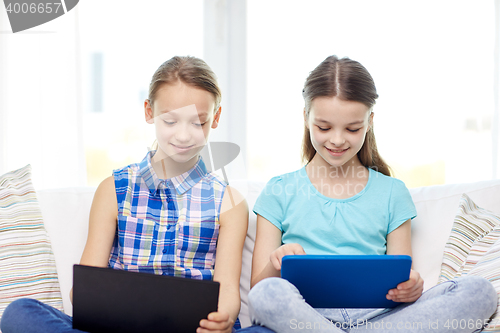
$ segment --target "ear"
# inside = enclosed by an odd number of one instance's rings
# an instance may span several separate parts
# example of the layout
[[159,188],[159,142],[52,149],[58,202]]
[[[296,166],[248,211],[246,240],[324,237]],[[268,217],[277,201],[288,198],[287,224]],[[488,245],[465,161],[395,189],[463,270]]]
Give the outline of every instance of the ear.
[[214,116],[214,119],[212,123],[211,128],[214,129],[218,127],[218,124],[220,119],[221,109],[221,108],[220,105]]
[[369,124],[366,131],[367,132],[371,129],[373,128],[373,120],[374,114],[372,111],[369,116]]
[[146,99],[144,103],[145,118],[147,123],[149,124],[153,124],[154,122],[154,112],[152,108],[152,106],[149,99]]
[[308,122],[308,118],[306,114],[306,110],[304,107],[303,113],[304,119],[304,123],[307,128],[309,128]]

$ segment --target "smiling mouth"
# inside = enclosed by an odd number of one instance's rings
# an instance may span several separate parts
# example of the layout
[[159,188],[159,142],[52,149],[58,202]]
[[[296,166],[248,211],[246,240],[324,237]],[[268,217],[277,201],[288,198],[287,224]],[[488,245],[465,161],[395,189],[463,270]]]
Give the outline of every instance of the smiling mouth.
[[333,153],[341,153],[348,150],[350,148],[342,149],[331,149],[327,147],[325,147],[327,150]]
[[192,149],[190,148],[194,147],[194,145],[186,146],[180,146],[173,144],[171,145],[178,149],[183,150]]

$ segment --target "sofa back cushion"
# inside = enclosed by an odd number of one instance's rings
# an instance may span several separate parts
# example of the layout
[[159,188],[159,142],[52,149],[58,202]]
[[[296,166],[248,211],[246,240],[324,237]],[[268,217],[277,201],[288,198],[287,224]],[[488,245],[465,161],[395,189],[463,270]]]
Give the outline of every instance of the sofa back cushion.
[[67,188],[43,190],[37,192],[46,229],[50,236],[55,257],[60,286],[64,307],[64,312],[69,315],[72,315],[72,305],[69,296],[72,284],[73,265],[79,263],[87,239],[89,218],[90,209],[94,194],[96,188],[88,187],[82,187],[80,188]]

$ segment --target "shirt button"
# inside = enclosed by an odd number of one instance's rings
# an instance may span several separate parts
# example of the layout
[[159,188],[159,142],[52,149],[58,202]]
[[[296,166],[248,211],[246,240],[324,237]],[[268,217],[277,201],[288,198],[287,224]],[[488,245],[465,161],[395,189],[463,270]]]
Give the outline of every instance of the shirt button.
[[167,249],[165,249],[167,248],[163,249],[163,251],[162,251],[164,254],[167,253]]

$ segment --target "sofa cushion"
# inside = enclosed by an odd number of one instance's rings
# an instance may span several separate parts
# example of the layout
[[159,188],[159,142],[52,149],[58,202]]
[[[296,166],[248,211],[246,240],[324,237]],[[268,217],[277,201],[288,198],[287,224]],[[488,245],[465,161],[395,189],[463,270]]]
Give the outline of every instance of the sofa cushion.
[[73,264],[79,264],[87,238],[90,208],[96,188],[90,187],[74,187],[70,188],[46,189],[37,192],[45,227],[51,239],[52,248],[55,256],[60,288],[63,300],[64,308],[64,312],[69,315],[72,315],[72,305],[69,296],[70,291],[72,287],[73,271]]
[[26,297],[33,298],[62,310],[62,302],[57,275],[56,267],[49,238],[44,227],[38,201],[31,179],[31,166],[27,165],[21,169],[10,172],[0,176],[0,317],[8,304],[16,299]]
[[256,181],[240,180],[231,181],[230,185],[238,190],[246,199],[249,210],[249,217],[247,235],[244,245],[242,257],[242,269],[240,283],[241,308],[239,317],[242,327],[246,327],[251,325],[248,303],[248,294],[250,289],[251,271],[252,257],[256,233],[256,216],[252,209],[258,196],[265,186],[265,183]]

